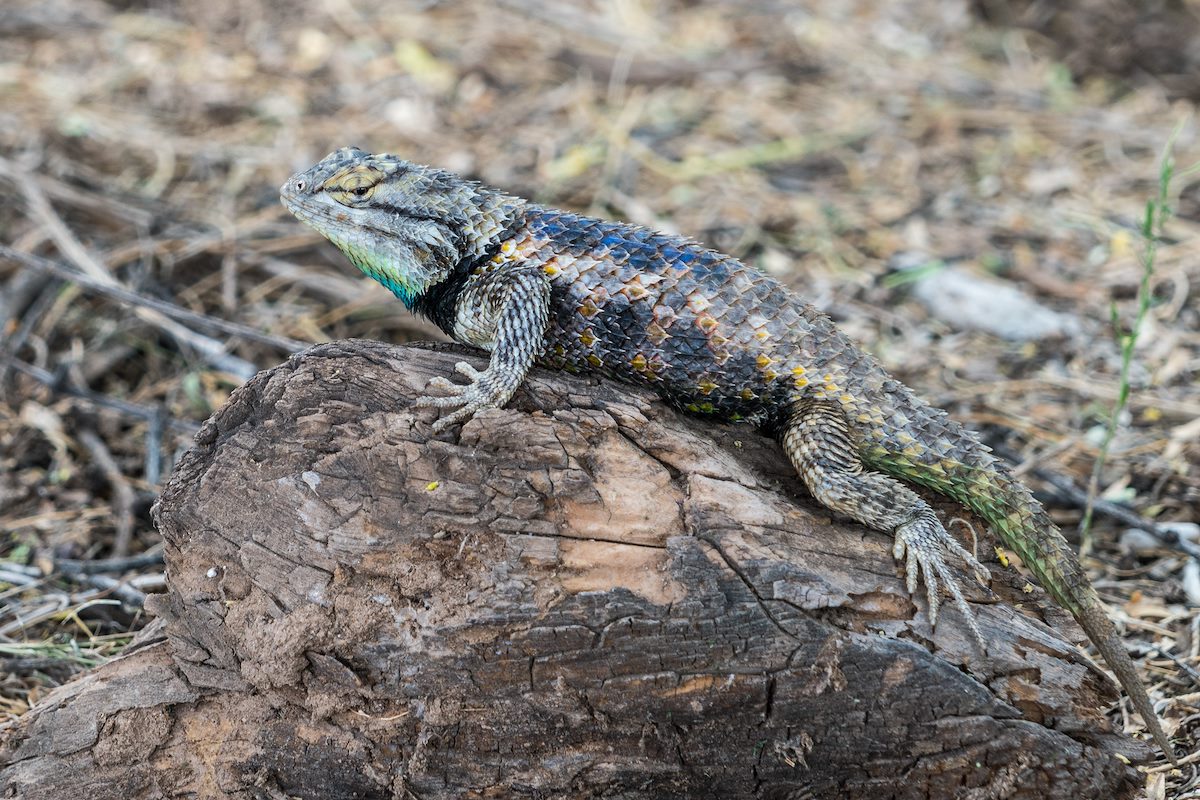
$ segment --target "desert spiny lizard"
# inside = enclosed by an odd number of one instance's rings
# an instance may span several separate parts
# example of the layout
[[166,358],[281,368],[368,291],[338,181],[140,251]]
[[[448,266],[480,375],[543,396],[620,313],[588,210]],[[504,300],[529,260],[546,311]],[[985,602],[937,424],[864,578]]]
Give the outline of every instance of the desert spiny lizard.
[[924,486],[965,505],[987,522],[1022,559],[1052,596],[1077,619],[1117,676],[1163,752],[1175,758],[1136,670],[1074,553],[1038,501],[973,434],[919,398],[846,337],[829,318],[776,280],[687,238],[545,208],[433,168],[413,164],[394,156],[343,147],[280,188],[285,207],[340,248],[355,266],[390,289],[410,309],[426,315],[455,340],[491,351],[489,366],[481,372],[462,361],[456,368],[470,381],[464,385],[437,377],[429,385],[443,394],[422,399],[420,404],[453,410],[435,422],[435,431],[468,419],[481,409],[505,405],[534,365],[600,374],[649,387],[670,403],[696,415],[753,423],[776,436],[814,498],[830,509],[894,537],[894,556],[905,564],[908,590],[914,594],[923,575],[931,623],[937,620],[940,584],[948,590],[983,649],[982,636],[945,559],[959,558],[983,581],[989,572],[947,532],[929,505],[899,479]]

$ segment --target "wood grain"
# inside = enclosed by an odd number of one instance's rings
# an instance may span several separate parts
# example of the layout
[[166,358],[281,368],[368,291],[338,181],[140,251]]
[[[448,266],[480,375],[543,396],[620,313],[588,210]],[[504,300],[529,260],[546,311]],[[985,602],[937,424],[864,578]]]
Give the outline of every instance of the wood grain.
[[429,377],[449,373],[462,351],[350,341],[317,346],[248,382],[204,426],[161,497],[156,516],[167,545],[169,591],[151,604],[159,620],[128,654],[57,690],[6,733],[0,760],[4,798],[280,797],[329,798],[685,798],[1034,798],[1129,797],[1138,780],[1116,754],[1144,755],[1145,749],[1113,731],[1100,711],[1113,689],[1066,640],[1039,620],[1040,594],[1022,595],[1023,580],[995,564],[994,595],[977,588],[969,597],[991,645],[983,658],[951,608],[934,632],[905,590],[886,538],[833,520],[807,498],[775,443],[746,428],[712,425],[678,415],[646,393],[591,379],[536,372],[509,408],[484,412],[461,429],[428,438],[434,411],[411,407]]

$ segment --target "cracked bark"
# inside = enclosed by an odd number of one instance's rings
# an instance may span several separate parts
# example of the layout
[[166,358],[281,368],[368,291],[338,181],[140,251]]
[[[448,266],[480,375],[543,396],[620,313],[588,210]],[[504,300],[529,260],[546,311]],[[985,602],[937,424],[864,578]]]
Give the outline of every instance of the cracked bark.
[[1145,754],[1099,713],[1113,691],[1060,635],[1041,622],[1020,578],[996,566],[995,596],[977,588],[969,595],[991,645],[983,658],[949,606],[936,632],[906,593],[886,537],[833,521],[808,498],[775,444],[748,429],[680,417],[645,393],[596,380],[536,373],[508,409],[485,412],[459,430],[428,439],[432,411],[410,407],[431,376],[450,373],[459,352],[342,341],[314,348],[251,380],[204,427],[163,493],[156,515],[167,545],[169,593],[153,598],[158,619],[128,654],[55,691],[7,732],[0,756],[2,796],[23,798],[290,797],[310,798],[617,797],[1075,798],[1131,796],[1137,775],[1116,756]]

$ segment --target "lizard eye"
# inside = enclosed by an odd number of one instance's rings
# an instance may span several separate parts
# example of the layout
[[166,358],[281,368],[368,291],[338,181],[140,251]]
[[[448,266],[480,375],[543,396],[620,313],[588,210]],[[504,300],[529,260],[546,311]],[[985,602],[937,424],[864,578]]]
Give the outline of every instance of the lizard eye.
[[369,197],[373,192],[377,183],[365,175],[353,175],[340,187],[340,192],[345,196],[360,200]]
[[353,205],[372,197],[384,174],[377,169],[369,166],[359,166],[349,171],[336,175],[325,183],[325,188],[333,198],[344,205]]

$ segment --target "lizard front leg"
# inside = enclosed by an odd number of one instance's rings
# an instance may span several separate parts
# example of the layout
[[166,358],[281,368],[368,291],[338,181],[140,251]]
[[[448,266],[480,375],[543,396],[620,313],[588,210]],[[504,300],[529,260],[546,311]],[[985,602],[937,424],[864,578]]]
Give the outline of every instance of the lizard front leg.
[[910,489],[891,477],[865,469],[849,436],[846,419],[841,409],[829,401],[806,399],[798,404],[783,431],[782,442],[786,453],[814,497],[824,506],[875,529],[895,535],[894,558],[905,562],[907,590],[915,595],[920,575],[924,575],[931,626],[936,624],[939,605],[938,581],[946,587],[982,650],[986,653],[986,646],[977,622],[968,607],[958,583],[947,567],[947,557],[953,556],[966,563],[981,582],[991,577],[988,570],[947,532],[929,505]]
[[415,403],[419,406],[457,409],[435,421],[433,428],[435,432],[469,419],[482,408],[502,407],[510,400],[543,348],[549,316],[550,279],[539,269],[496,270],[465,287],[455,306],[454,339],[492,350],[488,368],[480,372],[466,362],[456,363],[456,370],[470,379],[468,384],[456,384],[443,377],[434,377],[427,387],[443,392],[443,396],[422,396]]

